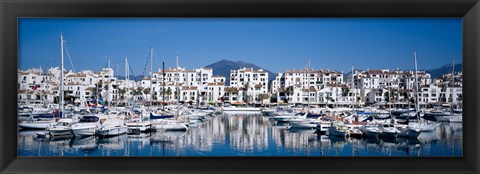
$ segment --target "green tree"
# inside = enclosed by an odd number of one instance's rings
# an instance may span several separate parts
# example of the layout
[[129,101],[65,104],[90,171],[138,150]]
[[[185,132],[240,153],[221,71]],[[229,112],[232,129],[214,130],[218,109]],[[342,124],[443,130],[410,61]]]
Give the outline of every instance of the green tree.
[[342,96],[347,96],[350,91],[350,89],[348,88],[342,88]]
[[390,100],[391,92],[385,92],[384,98],[386,102],[390,102]]
[[125,96],[126,90],[127,89],[119,89],[120,99],[122,99],[123,100]]

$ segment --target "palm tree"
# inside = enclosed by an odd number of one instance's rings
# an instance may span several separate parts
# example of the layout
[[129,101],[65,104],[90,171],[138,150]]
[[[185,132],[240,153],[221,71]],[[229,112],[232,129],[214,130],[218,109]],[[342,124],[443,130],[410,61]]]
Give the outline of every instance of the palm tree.
[[120,99],[123,100],[126,92],[126,89],[119,89]]
[[259,98],[262,104],[264,103],[262,102],[266,99],[269,99],[270,97],[270,95],[268,94],[259,94]]
[[350,89],[348,88],[342,88],[342,96],[347,96],[350,91]]
[[249,87],[249,83],[247,83],[244,85],[243,94],[243,98],[245,103],[246,103],[247,105],[250,100],[249,99],[249,95],[248,97],[247,92]]
[[170,88],[165,89],[167,90],[164,89],[165,93],[166,96],[169,97],[172,95],[172,92]]

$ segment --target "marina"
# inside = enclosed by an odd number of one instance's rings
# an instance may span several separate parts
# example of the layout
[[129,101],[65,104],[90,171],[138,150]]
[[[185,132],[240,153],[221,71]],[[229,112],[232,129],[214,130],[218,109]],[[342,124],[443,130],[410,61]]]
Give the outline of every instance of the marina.
[[197,123],[186,131],[161,131],[103,137],[104,136],[70,137],[55,136],[51,137],[40,137],[35,133],[39,130],[20,130],[18,137],[18,156],[117,156],[144,157],[153,156],[157,157],[164,156],[343,156],[347,157],[356,156],[417,156],[421,157],[436,156],[462,156],[462,128],[461,123],[443,123],[430,132],[423,132],[414,138],[403,137],[389,138],[373,136],[350,137],[334,136],[324,133],[317,133],[315,129],[289,129],[286,123],[278,123],[268,116],[256,115],[236,115],[225,114],[216,116],[208,116],[204,122]]
[[[213,58],[211,54],[197,55],[193,50],[199,50],[198,44],[170,45],[159,36],[166,33],[135,32],[130,28],[118,27],[122,32],[140,36],[129,38],[130,34],[124,36],[129,42],[110,43],[114,49],[97,44],[114,38],[92,37],[88,39],[98,50],[78,43],[87,41],[81,33],[64,35],[69,39],[68,45],[62,32],[57,35],[36,33],[26,32],[43,39],[47,44],[22,36],[33,50],[21,54],[42,52],[44,57],[53,58],[53,62],[37,62],[29,57],[18,69],[17,94],[18,156],[120,156],[124,157],[145,156],[299,156],[380,156],[454,157],[463,155],[463,80],[462,63],[454,64],[459,55],[440,47],[435,49],[424,47],[418,50],[410,48],[412,41],[402,48],[392,47],[384,50],[397,49],[394,54],[383,52],[379,58],[368,54],[378,53],[369,49],[353,51],[364,56],[344,55],[337,51],[321,56],[311,52],[317,48],[305,48],[289,42],[283,50],[302,50],[285,57],[281,52],[251,47],[258,53],[279,54],[260,58],[253,56],[247,59],[255,63],[222,59],[245,45],[234,47],[224,55]],[[183,23],[194,26],[190,21],[173,22],[169,19],[149,20],[139,22],[169,28]],[[319,24],[327,23],[316,21],[307,24],[303,30],[322,30]],[[306,43],[322,40],[319,44],[324,44],[323,37],[312,40],[312,35],[300,35]],[[176,33],[169,35],[187,39],[181,31],[171,28],[165,31]],[[293,26],[294,21],[283,22],[272,19],[273,24],[279,26]],[[206,20],[221,29],[232,24]],[[365,40],[345,36],[343,43],[350,43],[352,39],[363,44]],[[98,59],[99,54],[116,55],[102,60]],[[404,39],[393,34],[390,43]],[[221,43],[231,41],[212,34]],[[380,24],[393,30],[399,29],[380,21]],[[323,51],[333,50],[328,43]],[[251,34],[261,37],[255,30],[250,30]],[[441,26],[428,30],[444,30]],[[276,45],[276,42],[268,41],[266,45]],[[117,25],[124,26],[123,22],[113,21]],[[75,52],[71,58],[68,47]],[[26,23],[38,24],[25,18]],[[70,26],[72,32],[81,30]],[[417,33],[416,37],[423,38],[424,34]],[[75,71],[78,64],[83,70]],[[336,33],[342,36],[351,32]],[[206,65],[206,60],[216,62]],[[98,51],[106,48],[108,53]],[[95,54],[90,56],[90,50],[94,50]],[[79,21],[88,24],[91,20]],[[269,40],[280,38],[269,36]],[[265,68],[253,64],[261,63]],[[151,46],[143,45],[146,40]],[[458,23],[462,20],[458,20],[448,22]],[[186,27],[190,30],[196,27]]]

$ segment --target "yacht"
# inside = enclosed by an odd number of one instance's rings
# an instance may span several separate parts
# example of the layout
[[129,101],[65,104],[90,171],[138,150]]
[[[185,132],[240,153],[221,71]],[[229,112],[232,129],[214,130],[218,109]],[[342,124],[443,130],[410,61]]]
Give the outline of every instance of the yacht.
[[177,120],[171,119],[159,119],[152,122],[153,128],[158,131],[158,130],[173,131],[184,131],[188,130],[188,126],[183,122]]
[[362,130],[363,135],[367,136],[368,137],[378,137],[381,133],[380,129],[375,125],[371,124],[367,124],[363,125],[360,129],[361,132]]
[[54,137],[55,136],[68,136],[72,135],[70,129],[73,124],[74,124],[74,120],[69,118],[65,118],[58,120],[58,122],[54,124],[53,124],[46,129],[49,134]]
[[77,137],[86,136],[91,136],[95,135],[97,131],[101,128],[101,120],[104,120],[96,116],[83,116],[78,123],[75,124],[71,126],[71,130],[73,134]]
[[36,118],[30,117],[31,118],[27,121],[24,121],[18,124],[18,126],[22,129],[45,129],[50,126],[50,125],[55,123],[55,121],[54,119],[46,120],[40,120]]
[[389,124],[385,123],[383,124],[378,124],[378,128],[379,128],[381,132],[381,136],[385,137],[396,138],[400,132],[393,124]]
[[329,135],[344,137],[350,136],[349,135],[349,129],[343,122],[339,121],[333,121],[331,124],[330,128],[328,130]]
[[109,118],[111,119],[106,119],[102,124],[100,128],[96,133],[97,135],[104,136],[115,136],[117,135],[126,134],[128,130],[128,128],[125,124],[123,120],[115,118]]
[[415,138],[419,136],[421,132],[419,128],[417,127],[418,128],[408,126],[406,127],[397,127],[398,132],[399,130],[398,136],[402,137]]

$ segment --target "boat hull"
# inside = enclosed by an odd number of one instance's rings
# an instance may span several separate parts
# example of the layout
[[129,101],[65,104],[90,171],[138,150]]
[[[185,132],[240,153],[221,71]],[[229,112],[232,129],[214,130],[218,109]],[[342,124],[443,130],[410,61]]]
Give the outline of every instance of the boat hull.
[[317,128],[317,124],[315,123],[292,123],[290,129],[315,129]]
[[381,134],[382,137],[393,138],[399,137],[398,136],[398,132],[387,132],[383,131]]
[[72,135],[72,133],[68,128],[66,129],[51,129],[47,131],[49,132],[51,136],[67,136]]
[[96,134],[97,130],[97,128],[93,128],[93,127],[91,128],[87,128],[73,129],[71,130],[72,134],[76,136],[77,137],[88,136],[92,136]]
[[107,129],[103,130],[101,129],[96,132],[97,135],[104,136],[113,136],[125,134],[128,132],[128,128],[126,127],[114,127],[116,128]]
[[151,129],[151,124],[148,122],[133,122],[131,123],[125,123],[127,126],[129,130],[135,130],[133,131],[137,130],[141,132],[143,132],[147,131]]
[[49,125],[53,123],[54,122],[29,122],[25,123],[19,123],[19,127],[22,129],[46,129]]
[[369,137],[379,137],[380,133],[376,131],[364,131],[362,132],[364,136]]
[[184,131],[188,130],[188,128],[185,124],[178,122],[164,122],[162,123],[157,123],[153,125],[153,126],[155,130],[166,131]]

